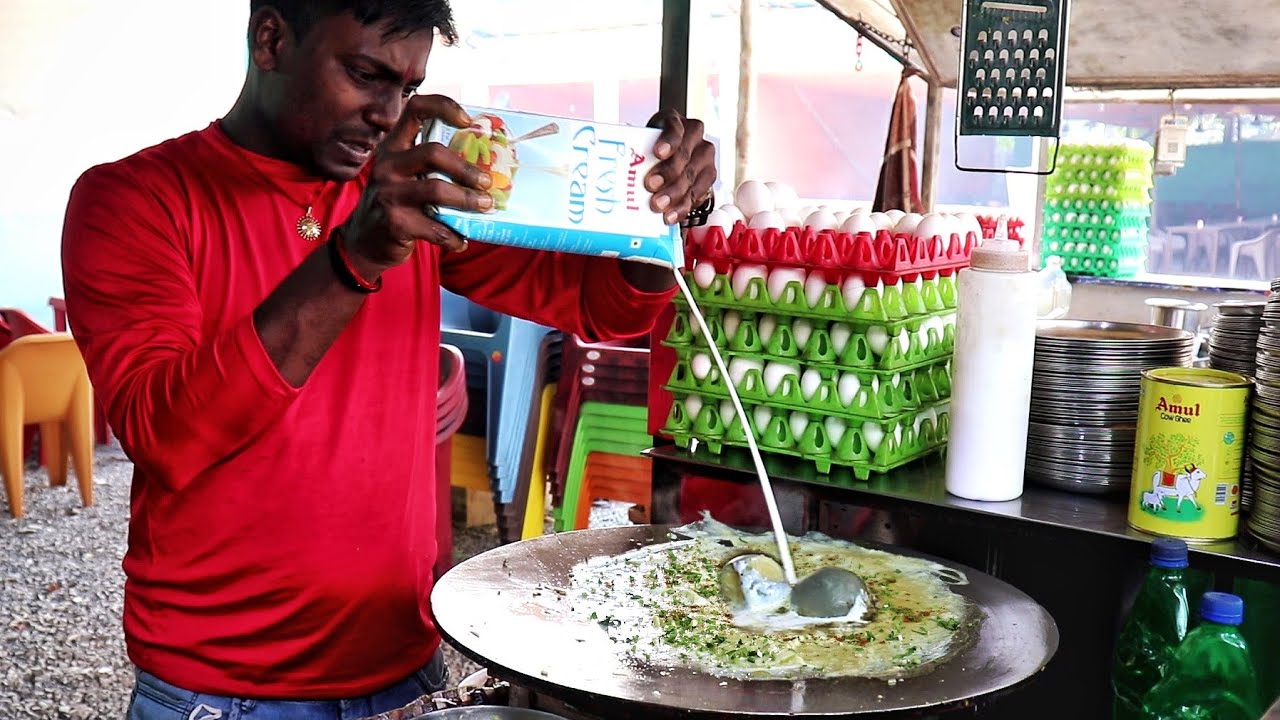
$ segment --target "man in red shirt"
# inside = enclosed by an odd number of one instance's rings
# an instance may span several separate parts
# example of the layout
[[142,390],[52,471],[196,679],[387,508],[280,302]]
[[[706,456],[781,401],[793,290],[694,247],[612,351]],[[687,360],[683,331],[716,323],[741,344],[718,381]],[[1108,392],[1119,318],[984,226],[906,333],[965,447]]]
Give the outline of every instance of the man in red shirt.
[[[454,33],[448,0],[251,0],[250,63],[243,92],[227,116],[205,128],[86,172],[71,193],[64,230],[63,258],[68,316],[114,430],[134,463],[124,620],[129,656],[139,670],[130,719],[359,718],[401,706],[444,684],[438,637],[427,606],[435,557],[434,429],[441,286],[489,307],[598,340],[644,334],[673,291],[669,271],[602,258],[553,254],[466,242],[432,219],[429,207],[490,208],[489,177],[436,144],[413,145],[424,119],[468,125],[466,112],[446,98],[415,95],[436,33],[451,41]],[[656,153],[663,161],[645,181],[656,192],[653,209],[675,224],[710,196],[715,160],[700,123],[665,112]],[[441,172],[455,183],[420,179]]]

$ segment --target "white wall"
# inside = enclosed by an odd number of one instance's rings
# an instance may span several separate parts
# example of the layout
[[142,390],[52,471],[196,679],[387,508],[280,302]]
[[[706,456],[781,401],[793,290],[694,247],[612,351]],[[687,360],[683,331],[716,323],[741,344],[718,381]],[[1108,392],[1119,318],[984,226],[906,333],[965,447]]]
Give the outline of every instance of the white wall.
[[0,167],[0,305],[21,307],[46,323],[53,323],[46,299],[62,294],[59,254],[61,226],[67,196],[78,174],[96,164],[118,159],[145,147],[205,125],[229,110],[240,88],[246,63],[245,34],[249,3],[243,0],[200,2],[193,0],[3,0],[0,4]]

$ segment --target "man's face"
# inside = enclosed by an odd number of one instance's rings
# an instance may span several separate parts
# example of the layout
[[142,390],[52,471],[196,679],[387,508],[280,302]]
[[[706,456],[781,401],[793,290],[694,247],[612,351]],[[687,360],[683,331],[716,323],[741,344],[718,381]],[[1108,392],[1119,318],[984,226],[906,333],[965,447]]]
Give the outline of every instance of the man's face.
[[357,176],[380,142],[396,123],[406,102],[421,83],[434,36],[430,31],[384,39],[382,24],[363,26],[348,13],[316,21],[298,46],[286,40],[274,58],[267,58],[268,72],[262,73],[264,109],[275,141],[295,160],[323,177],[336,180],[348,180]]

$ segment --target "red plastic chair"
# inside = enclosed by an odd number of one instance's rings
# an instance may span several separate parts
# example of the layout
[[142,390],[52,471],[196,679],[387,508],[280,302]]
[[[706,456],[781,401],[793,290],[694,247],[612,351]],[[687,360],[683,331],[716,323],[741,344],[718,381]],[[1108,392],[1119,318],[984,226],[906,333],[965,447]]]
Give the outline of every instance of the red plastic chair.
[[452,461],[452,437],[461,427],[469,410],[464,359],[460,349],[449,345],[440,345],[440,368],[437,401],[436,468],[438,494],[437,503],[437,556],[434,568],[434,575],[437,580],[453,566],[452,499],[451,471]]

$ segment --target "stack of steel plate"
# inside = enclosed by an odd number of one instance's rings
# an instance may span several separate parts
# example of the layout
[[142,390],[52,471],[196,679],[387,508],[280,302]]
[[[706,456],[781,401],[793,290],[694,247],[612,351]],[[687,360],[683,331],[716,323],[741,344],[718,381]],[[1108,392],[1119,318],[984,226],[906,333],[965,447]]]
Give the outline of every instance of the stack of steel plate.
[[1142,370],[1165,367],[1188,367],[1192,364],[1195,336],[1185,330],[1156,326],[1089,321],[1042,321],[1037,328],[1026,465],[1028,479],[1039,484],[1077,492],[1094,493],[1127,492],[1132,470]]
[[1210,364],[1212,368],[1236,373],[1252,378],[1255,373],[1258,335],[1263,325],[1263,314],[1267,301],[1254,301],[1230,301],[1216,304],[1217,313],[1210,336]]
[[[1264,300],[1250,301],[1228,301],[1216,304],[1217,313],[1210,337],[1210,367],[1243,375],[1255,379],[1257,364],[1258,338],[1264,322],[1263,315],[1268,302]],[[1246,455],[1242,466],[1241,481],[1241,510],[1247,513],[1252,509],[1253,487],[1253,460]]]
[[1264,323],[1257,342],[1255,385],[1256,390],[1252,405],[1249,456],[1251,460],[1252,487],[1244,487],[1252,492],[1249,516],[1246,525],[1248,532],[1272,550],[1280,552],[1280,279],[1272,282],[1272,295],[1263,313]]

